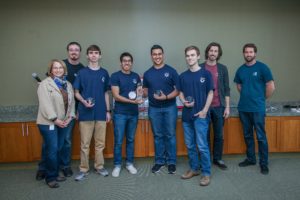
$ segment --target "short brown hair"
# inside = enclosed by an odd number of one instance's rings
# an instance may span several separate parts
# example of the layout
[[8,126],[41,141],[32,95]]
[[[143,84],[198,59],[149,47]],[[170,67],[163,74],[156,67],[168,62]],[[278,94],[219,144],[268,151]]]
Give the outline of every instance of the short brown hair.
[[89,51],[98,51],[101,56],[101,50],[99,46],[95,45],[90,45],[87,49],[86,53],[88,56]]
[[244,53],[246,48],[253,48],[255,53],[257,53],[257,48],[255,44],[253,43],[248,43],[244,45],[243,48],[243,53]]
[[64,69],[64,75],[67,75],[67,69],[66,65],[62,60],[56,59],[52,59],[49,64],[48,66],[47,75],[50,76],[51,76],[52,72],[51,74],[52,68],[54,63],[57,62],[61,64]]
[[185,55],[188,51],[193,50],[195,50],[197,54],[198,57],[200,55],[200,51],[198,47],[192,45],[185,48]]

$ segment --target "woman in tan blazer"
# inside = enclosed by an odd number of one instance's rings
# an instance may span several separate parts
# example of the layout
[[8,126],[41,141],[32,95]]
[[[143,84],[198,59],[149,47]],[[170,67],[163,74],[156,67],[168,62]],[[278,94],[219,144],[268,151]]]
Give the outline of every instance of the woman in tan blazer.
[[74,117],[75,119],[75,105],[74,94],[72,86],[66,79],[67,70],[64,62],[60,60],[55,59],[50,62],[47,73],[48,77],[41,82],[38,88],[37,94],[38,92],[39,107],[37,119],[38,127],[43,138],[44,143],[42,155],[42,159],[45,163],[45,178],[47,185],[51,188],[56,188],[60,186],[57,182],[65,181],[67,178],[58,176],[59,168],[59,153],[67,133],[72,127],[68,125]]

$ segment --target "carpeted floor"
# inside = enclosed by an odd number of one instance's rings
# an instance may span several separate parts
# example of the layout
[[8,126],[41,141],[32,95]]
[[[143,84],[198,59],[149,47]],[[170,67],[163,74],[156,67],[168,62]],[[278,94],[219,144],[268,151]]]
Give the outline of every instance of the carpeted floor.
[[[300,153],[290,153],[286,154],[270,154],[270,171],[269,175],[263,175],[259,172],[259,165],[242,168],[238,167],[238,163],[244,159],[244,155],[228,155],[223,157],[229,169],[224,172],[215,166],[212,167],[212,180],[210,185],[206,187],[199,186],[199,182],[200,176],[187,180],[181,180],[179,176],[188,169],[188,162],[187,157],[178,157],[177,170],[176,175],[169,175],[165,167],[159,174],[150,173],[153,162],[153,158],[142,158],[136,159],[137,175],[131,175],[124,169],[122,170],[119,178],[107,177],[103,177],[92,172],[90,174],[86,180],[79,182],[74,182],[74,175],[65,182],[61,183],[59,189],[51,189],[47,187],[44,181],[36,181],[35,178],[37,163],[24,163],[0,164],[0,200],[55,200],[63,199],[66,200],[82,200],[107,199],[112,200],[116,199],[129,200],[146,200],[150,199],[157,200],[163,199],[176,200],[193,199],[248,200],[300,200]],[[106,159],[106,167],[111,173],[113,166],[112,159]],[[79,161],[73,161],[72,167],[77,174]]]

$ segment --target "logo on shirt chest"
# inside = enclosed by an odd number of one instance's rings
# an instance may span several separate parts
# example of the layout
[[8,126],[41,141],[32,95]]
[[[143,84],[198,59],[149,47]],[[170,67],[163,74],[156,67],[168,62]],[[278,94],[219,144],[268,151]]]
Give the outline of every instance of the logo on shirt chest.
[[256,77],[258,76],[258,72],[253,72],[253,74],[252,75]]
[[205,77],[200,77],[200,82],[203,83],[207,80],[206,79]]
[[105,77],[102,77],[101,80],[104,84],[105,81]]
[[134,79],[131,81],[135,84],[137,84],[137,80],[135,79]]
[[163,74],[165,75],[164,76],[167,78],[169,77],[169,73],[167,72]]

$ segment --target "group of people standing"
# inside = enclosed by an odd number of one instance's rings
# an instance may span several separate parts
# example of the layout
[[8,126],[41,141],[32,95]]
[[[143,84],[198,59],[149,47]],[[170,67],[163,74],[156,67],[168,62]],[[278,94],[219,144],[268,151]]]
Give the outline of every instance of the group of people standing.
[[[41,82],[38,88],[39,107],[37,123],[43,139],[42,157],[36,177],[37,181],[45,178],[47,185],[51,188],[58,188],[60,182],[73,175],[70,164],[71,160],[71,141],[75,118],[79,121],[81,147],[79,172],[75,178],[76,182],[86,179],[90,171],[89,166],[89,152],[92,136],[95,141],[95,161],[94,166],[95,172],[103,176],[108,176],[109,172],[104,167],[103,149],[105,148],[106,125],[113,117],[114,133],[114,167],[112,171],[112,177],[119,177],[122,167],[122,142],[126,136],[126,159],[125,166],[129,173],[134,174],[138,171],[134,165],[134,141],[138,118],[138,107],[147,96],[149,100],[148,116],[150,120],[154,138],[155,158],[152,172],[157,173],[166,165],[169,174],[176,174],[176,130],[177,112],[176,97],[178,96],[183,104],[182,121],[185,143],[188,151],[189,169],[181,175],[181,179],[188,179],[201,174],[200,185],[205,186],[209,185],[211,177],[210,125],[212,123],[214,135],[213,141],[212,162],[221,169],[228,169],[222,158],[223,146],[223,131],[224,119],[228,118],[230,113],[230,98],[229,77],[227,67],[218,62],[222,55],[222,49],[220,44],[214,42],[209,44],[205,51],[205,62],[199,65],[200,51],[197,46],[188,46],[184,51],[188,69],[179,75],[175,69],[164,62],[164,49],[159,45],[152,45],[150,52],[153,64],[143,75],[143,82],[138,74],[132,71],[133,61],[133,56],[127,52],[121,53],[120,62],[121,69],[110,76],[106,70],[100,65],[101,51],[97,45],[88,46],[86,53],[89,65],[85,67],[79,62],[81,50],[80,43],[72,42],[67,45],[68,57],[65,61],[52,60],[49,65],[46,79]],[[256,164],[253,131],[255,129],[259,146],[259,164],[263,174],[268,174],[268,145],[264,126],[265,120],[265,99],[271,96],[275,88],[273,78],[270,69],[264,64],[256,60],[257,47],[253,44],[246,44],[243,48],[245,63],[237,71],[234,80],[241,95],[238,107],[239,113],[243,127],[245,141],[247,148],[247,158],[238,165],[242,167]],[[109,91],[111,90],[115,103],[112,117],[111,113]],[[59,171],[63,171],[63,176],[59,176]]]

